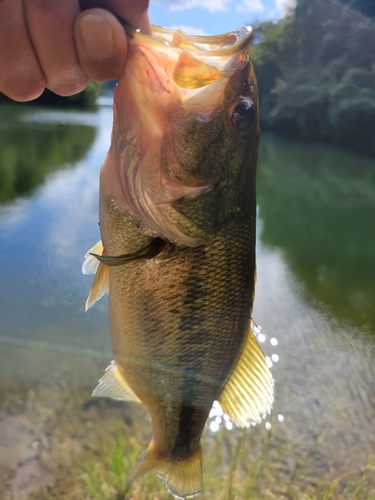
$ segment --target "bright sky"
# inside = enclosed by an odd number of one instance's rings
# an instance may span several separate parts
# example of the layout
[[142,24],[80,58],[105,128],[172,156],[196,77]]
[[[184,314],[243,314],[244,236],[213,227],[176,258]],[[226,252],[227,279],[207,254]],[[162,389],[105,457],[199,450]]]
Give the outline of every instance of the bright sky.
[[284,16],[289,5],[293,5],[294,0],[150,0],[150,7],[149,11],[151,22],[155,24],[169,28],[180,28],[189,34],[203,33],[206,34],[215,34],[224,33],[245,25],[251,24],[258,21],[271,20],[276,20]]

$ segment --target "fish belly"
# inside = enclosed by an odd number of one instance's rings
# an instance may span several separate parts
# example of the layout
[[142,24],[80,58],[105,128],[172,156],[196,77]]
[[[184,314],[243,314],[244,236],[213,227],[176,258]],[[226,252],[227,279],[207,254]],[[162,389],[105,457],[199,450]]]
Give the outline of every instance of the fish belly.
[[[204,425],[213,402],[219,395],[240,353],[248,326],[254,288],[255,230],[255,214],[243,212],[235,216],[208,245],[180,250],[168,258],[157,258],[129,263],[109,270],[109,300],[111,337],[116,361],[121,368],[126,382],[151,413],[154,431],[153,442],[159,456],[183,459],[196,452]],[[133,252],[149,243],[150,237],[131,213],[122,211],[111,197],[102,201],[101,212],[101,228],[105,251],[109,256]]]

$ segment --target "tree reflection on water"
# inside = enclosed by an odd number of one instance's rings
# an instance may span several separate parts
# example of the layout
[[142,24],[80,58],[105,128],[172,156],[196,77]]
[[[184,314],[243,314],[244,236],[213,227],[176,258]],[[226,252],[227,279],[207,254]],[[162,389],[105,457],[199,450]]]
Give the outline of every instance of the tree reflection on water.
[[373,159],[325,147],[282,141],[264,134],[262,138],[258,180],[258,200],[263,227],[261,237],[263,243],[282,249],[288,263],[304,283],[309,298],[316,302],[322,302],[339,319],[347,320],[354,326],[375,326],[375,311],[373,305],[375,294],[375,262],[373,250],[375,246],[375,172]]
[[[2,105],[0,111],[0,203],[7,202],[20,195],[26,195],[43,182],[48,172],[69,167],[84,157],[95,139],[96,131],[94,127],[76,123],[68,123],[34,122],[25,120],[25,108]],[[38,110],[30,108],[30,116]]]

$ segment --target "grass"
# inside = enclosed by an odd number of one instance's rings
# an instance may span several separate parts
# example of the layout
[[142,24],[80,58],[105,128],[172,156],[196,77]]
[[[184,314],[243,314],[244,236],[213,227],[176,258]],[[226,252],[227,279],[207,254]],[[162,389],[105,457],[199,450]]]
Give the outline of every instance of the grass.
[[119,434],[116,439],[113,440],[108,449],[101,451],[99,459],[92,460],[84,464],[85,472],[80,476],[85,485],[82,490],[83,496],[75,497],[87,500],[115,500],[134,499],[144,500],[152,498],[154,500],[158,499],[162,500],[171,498],[170,494],[166,491],[160,480],[153,474],[139,480],[128,488],[125,485],[126,478],[130,473],[139,457],[141,450],[139,445],[135,438],[130,438],[126,441],[123,436]]
[[[204,460],[203,464],[204,492],[196,499],[201,500],[353,500],[375,500],[375,457],[369,457],[368,463],[357,470],[344,473],[333,479],[328,477],[311,477],[311,471],[307,472],[309,460],[319,446],[322,436],[315,438],[309,451],[298,462],[285,481],[283,468],[289,449],[280,442],[275,446],[272,432],[264,429],[253,429],[235,432],[222,429],[214,437],[208,430],[203,437]],[[124,486],[126,477],[132,469],[144,447],[144,443],[134,437],[127,438],[120,432],[95,458],[81,465],[84,470],[81,475],[82,485],[73,500],[169,500],[173,497],[167,492],[162,482],[155,475],[150,474],[134,482],[128,489]],[[254,439],[258,434],[262,434],[261,439]]]

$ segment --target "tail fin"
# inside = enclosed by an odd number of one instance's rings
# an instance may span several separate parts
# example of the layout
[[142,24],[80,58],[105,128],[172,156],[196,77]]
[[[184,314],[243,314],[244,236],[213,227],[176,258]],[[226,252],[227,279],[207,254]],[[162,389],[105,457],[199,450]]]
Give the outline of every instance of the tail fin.
[[151,442],[148,448],[140,458],[133,471],[127,479],[126,484],[128,485],[136,478],[148,472],[153,472],[159,475],[170,492],[177,498],[183,499],[197,495],[201,492],[202,484],[202,457],[201,444],[194,455],[186,459],[180,460],[176,460],[161,458],[157,458],[156,454],[153,449],[153,442]]

